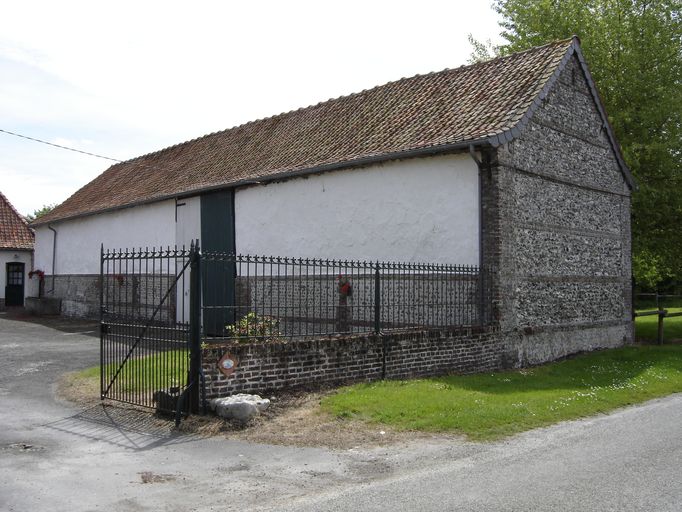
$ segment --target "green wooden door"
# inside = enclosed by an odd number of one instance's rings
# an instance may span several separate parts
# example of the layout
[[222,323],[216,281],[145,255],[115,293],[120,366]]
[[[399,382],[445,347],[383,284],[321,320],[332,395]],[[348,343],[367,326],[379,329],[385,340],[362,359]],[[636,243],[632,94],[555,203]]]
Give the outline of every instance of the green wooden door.
[[[233,262],[225,261],[213,261],[209,258],[203,258],[202,265],[203,324],[205,334],[212,336],[221,335],[227,325],[234,323],[235,319],[235,266]],[[235,254],[234,209],[234,190],[224,190],[202,195],[201,200],[201,250],[206,253],[215,252]]]

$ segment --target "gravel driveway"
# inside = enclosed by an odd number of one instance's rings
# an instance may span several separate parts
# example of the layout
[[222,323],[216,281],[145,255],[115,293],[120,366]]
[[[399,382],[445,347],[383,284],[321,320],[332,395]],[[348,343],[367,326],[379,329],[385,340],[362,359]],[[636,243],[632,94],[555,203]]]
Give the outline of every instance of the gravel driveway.
[[168,424],[115,407],[80,409],[55,397],[55,382],[62,373],[98,363],[98,339],[83,326],[47,326],[0,316],[0,511],[106,511],[345,510],[542,510],[619,511],[636,510],[677,511],[682,509],[682,398],[680,394],[608,415],[534,431],[495,444],[479,444],[436,438],[389,447],[336,450],[261,445],[216,438],[207,439],[174,433]]

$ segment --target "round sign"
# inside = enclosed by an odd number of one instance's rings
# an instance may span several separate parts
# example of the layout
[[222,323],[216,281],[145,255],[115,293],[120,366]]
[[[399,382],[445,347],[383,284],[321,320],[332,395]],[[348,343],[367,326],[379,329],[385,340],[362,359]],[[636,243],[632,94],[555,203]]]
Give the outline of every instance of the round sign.
[[238,362],[236,357],[226,352],[218,362],[218,367],[221,373],[226,376],[233,374],[236,369]]

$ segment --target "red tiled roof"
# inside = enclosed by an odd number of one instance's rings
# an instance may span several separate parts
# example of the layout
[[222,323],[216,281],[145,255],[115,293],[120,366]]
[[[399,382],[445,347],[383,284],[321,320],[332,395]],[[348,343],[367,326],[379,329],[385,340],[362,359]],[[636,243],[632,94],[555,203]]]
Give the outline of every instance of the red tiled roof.
[[352,166],[371,160],[389,159],[412,155],[416,152],[451,148],[474,142],[491,142],[496,145],[510,139],[549,81],[566,62],[572,51],[574,40],[566,40],[486,62],[403,79],[347,96],[211,134],[112,166],[49,213],[40,218],[37,224],[145,202],[150,202],[202,190],[302,173]]
[[0,191],[0,249],[23,250],[33,250],[34,244],[34,235],[32,231],[28,226],[26,221],[15,209],[3,194]]

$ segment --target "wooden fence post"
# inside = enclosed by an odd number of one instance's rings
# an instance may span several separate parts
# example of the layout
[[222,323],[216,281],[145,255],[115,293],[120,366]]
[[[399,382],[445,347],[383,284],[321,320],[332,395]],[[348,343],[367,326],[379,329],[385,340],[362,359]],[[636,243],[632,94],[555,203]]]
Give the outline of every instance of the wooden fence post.
[[657,344],[660,345],[663,343],[664,321],[664,317],[665,318],[667,314],[667,310],[660,310],[659,308],[658,315],[658,325]]

